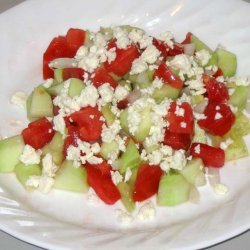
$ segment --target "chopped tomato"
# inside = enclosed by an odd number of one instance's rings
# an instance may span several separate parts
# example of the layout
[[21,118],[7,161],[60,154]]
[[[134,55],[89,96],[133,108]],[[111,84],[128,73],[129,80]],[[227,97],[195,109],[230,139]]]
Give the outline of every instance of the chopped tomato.
[[79,135],[80,139],[90,142],[93,141],[97,141],[101,136],[103,121],[99,121],[102,114],[98,109],[97,107],[84,107],[86,108],[82,108],[80,111],[74,112],[74,113],[70,115],[71,120],[76,123],[77,128],[78,126]]
[[120,109],[124,109],[127,108],[127,107],[129,103],[128,99],[126,98],[122,100],[117,103],[117,107]]
[[101,85],[105,83],[109,83],[111,87],[116,88],[117,84],[117,83],[113,78],[107,71],[105,68],[102,67],[97,69],[94,72],[94,76],[92,80],[93,83],[96,88],[100,87]]
[[170,85],[175,88],[180,89],[183,87],[183,82],[178,76],[174,75],[170,69],[166,64],[165,62],[162,62],[156,70],[154,74],[154,78],[158,77],[158,78],[163,80],[163,82]]
[[110,64],[107,60],[104,64],[104,66],[108,72],[112,72],[117,75],[120,76],[122,76],[129,72],[132,66],[133,61],[140,56],[140,54],[135,44],[129,45],[127,49],[121,49],[117,48],[116,44],[116,40],[114,40],[110,42],[108,46],[108,50],[115,48],[116,57],[114,61],[110,62]]
[[191,37],[192,33],[190,32],[189,31],[186,35],[185,39],[180,43],[183,44],[190,44],[191,42]]
[[76,53],[80,46],[82,46],[84,44],[86,32],[83,30],[82,29],[70,28],[67,33],[66,36],[66,40],[70,48],[74,54]]
[[23,139],[25,144],[29,144],[31,146],[36,149],[40,149],[41,148],[51,141],[53,137],[55,132],[53,129],[52,123],[46,118],[42,118],[38,120],[30,123],[27,128],[25,128],[22,132]]
[[227,88],[224,83],[219,82],[213,77],[207,75],[203,75],[203,81],[206,87],[208,98],[210,102],[216,102],[218,103],[223,102],[229,99],[229,96]]
[[187,134],[192,135],[194,131],[194,121],[193,112],[192,108],[189,103],[185,102],[184,102],[179,105],[175,102],[171,102],[166,119],[169,123],[169,124],[168,128],[170,132],[175,133]]
[[208,132],[214,135],[222,136],[228,132],[231,128],[234,123],[235,119],[235,116],[230,107],[226,104],[222,103],[218,104],[214,103],[209,103],[204,112],[204,114],[206,117],[206,119],[200,120],[198,122],[199,126]]
[[206,144],[198,143],[193,143],[191,146],[190,152],[193,157],[196,157],[201,158],[205,166],[210,167],[214,167],[219,168],[223,166],[225,162],[225,154],[224,150],[210,146]]
[[189,148],[191,144],[191,142],[192,136],[189,134],[184,134],[169,132],[171,131],[167,130],[165,132],[164,140],[164,144],[170,146],[174,149],[176,150],[183,149],[187,151]]
[[213,77],[216,78],[220,76],[223,76],[223,72],[221,68],[219,66],[217,70],[214,74]]
[[169,56],[175,56],[181,54],[185,53],[184,52],[184,46],[181,44],[180,43],[174,42],[173,49],[170,49],[168,53]]
[[45,52],[43,56],[43,77],[44,79],[53,78],[54,75],[53,70],[49,67],[49,63],[53,60],[57,58],[66,57],[73,57],[74,55],[74,53],[68,44],[66,38],[62,36],[58,36],[52,40]]
[[76,78],[82,80],[85,78],[83,76],[85,72],[82,68],[64,68],[63,71],[63,80],[65,81],[70,78]]
[[104,161],[100,164],[92,165],[87,163],[86,165],[87,177],[88,184],[94,189],[96,193],[99,197],[102,200],[107,204],[113,204],[121,198],[119,190],[117,188],[112,181],[111,176],[111,170],[112,170],[111,166]]
[[136,201],[143,201],[149,198],[155,194],[157,193],[161,176],[163,172],[160,167],[156,165],[142,164],[139,167],[135,183],[133,194],[133,200]]
[[79,132],[76,126],[70,125],[72,126],[68,126],[68,134],[64,141],[64,144],[63,151],[65,158],[67,155],[67,150],[70,145],[77,147],[78,146],[77,141],[78,138],[79,140]]

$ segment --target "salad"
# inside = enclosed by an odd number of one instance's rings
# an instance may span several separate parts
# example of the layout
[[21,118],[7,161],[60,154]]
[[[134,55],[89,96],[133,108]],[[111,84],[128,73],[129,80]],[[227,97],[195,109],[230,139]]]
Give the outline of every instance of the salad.
[[[101,28],[97,33],[74,28],[69,29],[66,35],[55,37],[50,43],[43,56],[43,74],[44,82],[35,88],[25,101],[27,110],[27,116],[30,122],[21,134],[0,141],[0,173],[14,172],[25,189],[30,190],[36,189],[44,193],[50,192],[52,188],[82,193],[87,193],[90,186],[102,201],[110,205],[120,200],[128,212],[133,212],[137,202],[143,202],[156,194],[158,206],[174,206],[189,201],[191,196],[200,194],[198,188],[209,181],[213,189],[221,195],[227,192],[226,186],[211,179],[226,162],[248,156],[248,150],[243,137],[250,133],[250,123],[245,109],[248,97],[249,79],[242,77],[236,77],[237,62],[236,55],[219,46],[214,52],[194,34],[188,33],[184,41],[180,43],[175,40],[171,32],[163,32],[157,37],[150,36],[140,28],[126,25],[108,28]],[[11,98],[13,102],[20,105],[24,100],[23,93],[18,93]]]

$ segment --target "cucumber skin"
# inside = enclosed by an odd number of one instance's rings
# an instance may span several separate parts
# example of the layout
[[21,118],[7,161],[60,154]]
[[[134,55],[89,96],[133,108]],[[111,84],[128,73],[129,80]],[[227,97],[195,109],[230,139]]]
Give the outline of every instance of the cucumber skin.
[[239,109],[239,110],[243,110],[245,107],[247,102],[248,94],[249,87],[243,86],[237,86],[235,89],[234,93],[230,96],[230,98],[228,102]]
[[135,208],[135,204],[133,200],[133,190],[128,183],[122,182],[118,184],[117,187],[121,195],[121,200],[123,204],[128,212],[132,212]]
[[109,154],[113,152],[116,152],[118,150],[118,146],[119,146],[117,142],[116,141],[112,141],[108,143],[107,142],[103,142],[101,146],[101,149],[100,154],[104,159],[108,160],[109,158]]

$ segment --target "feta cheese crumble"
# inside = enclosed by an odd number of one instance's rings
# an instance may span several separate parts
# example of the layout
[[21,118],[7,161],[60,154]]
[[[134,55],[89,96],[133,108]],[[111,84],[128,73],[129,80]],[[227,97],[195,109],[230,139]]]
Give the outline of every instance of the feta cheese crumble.
[[217,120],[222,118],[223,116],[220,114],[222,113],[216,112],[214,119]]
[[15,93],[11,98],[10,102],[15,105],[23,109],[27,108],[26,107],[27,95],[23,92],[19,91]]
[[227,186],[221,183],[219,183],[215,185],[214,184],[213,188],[216,194],[221,195],[226,195],[224,194],[228,193],[229,190]]
[[144,204],[139,210],[137,217],[139,220],[144,221],[151,221],[155,218],[156,212],[156,210],[154,206],[151,202],[147,202],[149,203]]
[[112,181],[116,186],[121,182],[123,181],[123,176],[118,172],[120,171],[111,171],[111,177]]
[[202,66],[206,66],[209,61],[211,57],[210,52],[205,49],[203,49],[195,53],[195,56],[201,64]]
[[200,144],[198,144],[194,149],[196,154],[200,154],[201,150],[200,148]]
[[36,150],[31,146],[27,144],[24,147],[22,154],[20,156],[19,160],[26,165],[39,164],[40,162],[41,151],[40,150]]
[[173,49],[174,41],[173,43],[174,36],[173,38],[173,33],[169,31],[168,31],[161,33],[159,36],[159,40],[163,41],[164,42],[172,49]]

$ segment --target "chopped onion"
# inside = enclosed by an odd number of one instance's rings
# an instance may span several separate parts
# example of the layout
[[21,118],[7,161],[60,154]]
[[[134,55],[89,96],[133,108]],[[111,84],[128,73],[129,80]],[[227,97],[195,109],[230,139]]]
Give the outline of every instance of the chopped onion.
[[192,186],[190,190],[189,197],[189,201],[195,204],[198,204],[200,200],[200,194],[198,190],[195,186]]
[[183,87],[182,94],[186,94],[188,97],[190,94],[190,89],[187,87],[185,87],[184,89]]
[[62,69],[65,68],[72,68],[77,67],[77,63],[76,59],[72,58],[59,58],[55,59],[49,63],[49,67],[52,68]]
[[191,43],[189,44],[184,44],[184,54],[191,56],[194,55],[195,49],[195,44]]
[[200,103],[198,104],[194,107],[194,111],[197,113],[201,113],[200,114],[204,113],[204,111],[207,105],[208,105],[208,101],[209,100],[205,99]]
[[141,97],[141,93],[140,90],[136,89],[134,90],[129,94],[127,98],[129,103],[132,104],[133,103]]
[[208,169],[207,167],[207,175],[209,184],[213,187],[216,185],[220,183],[220,173],[218,168],[213,168],[209,167]]

